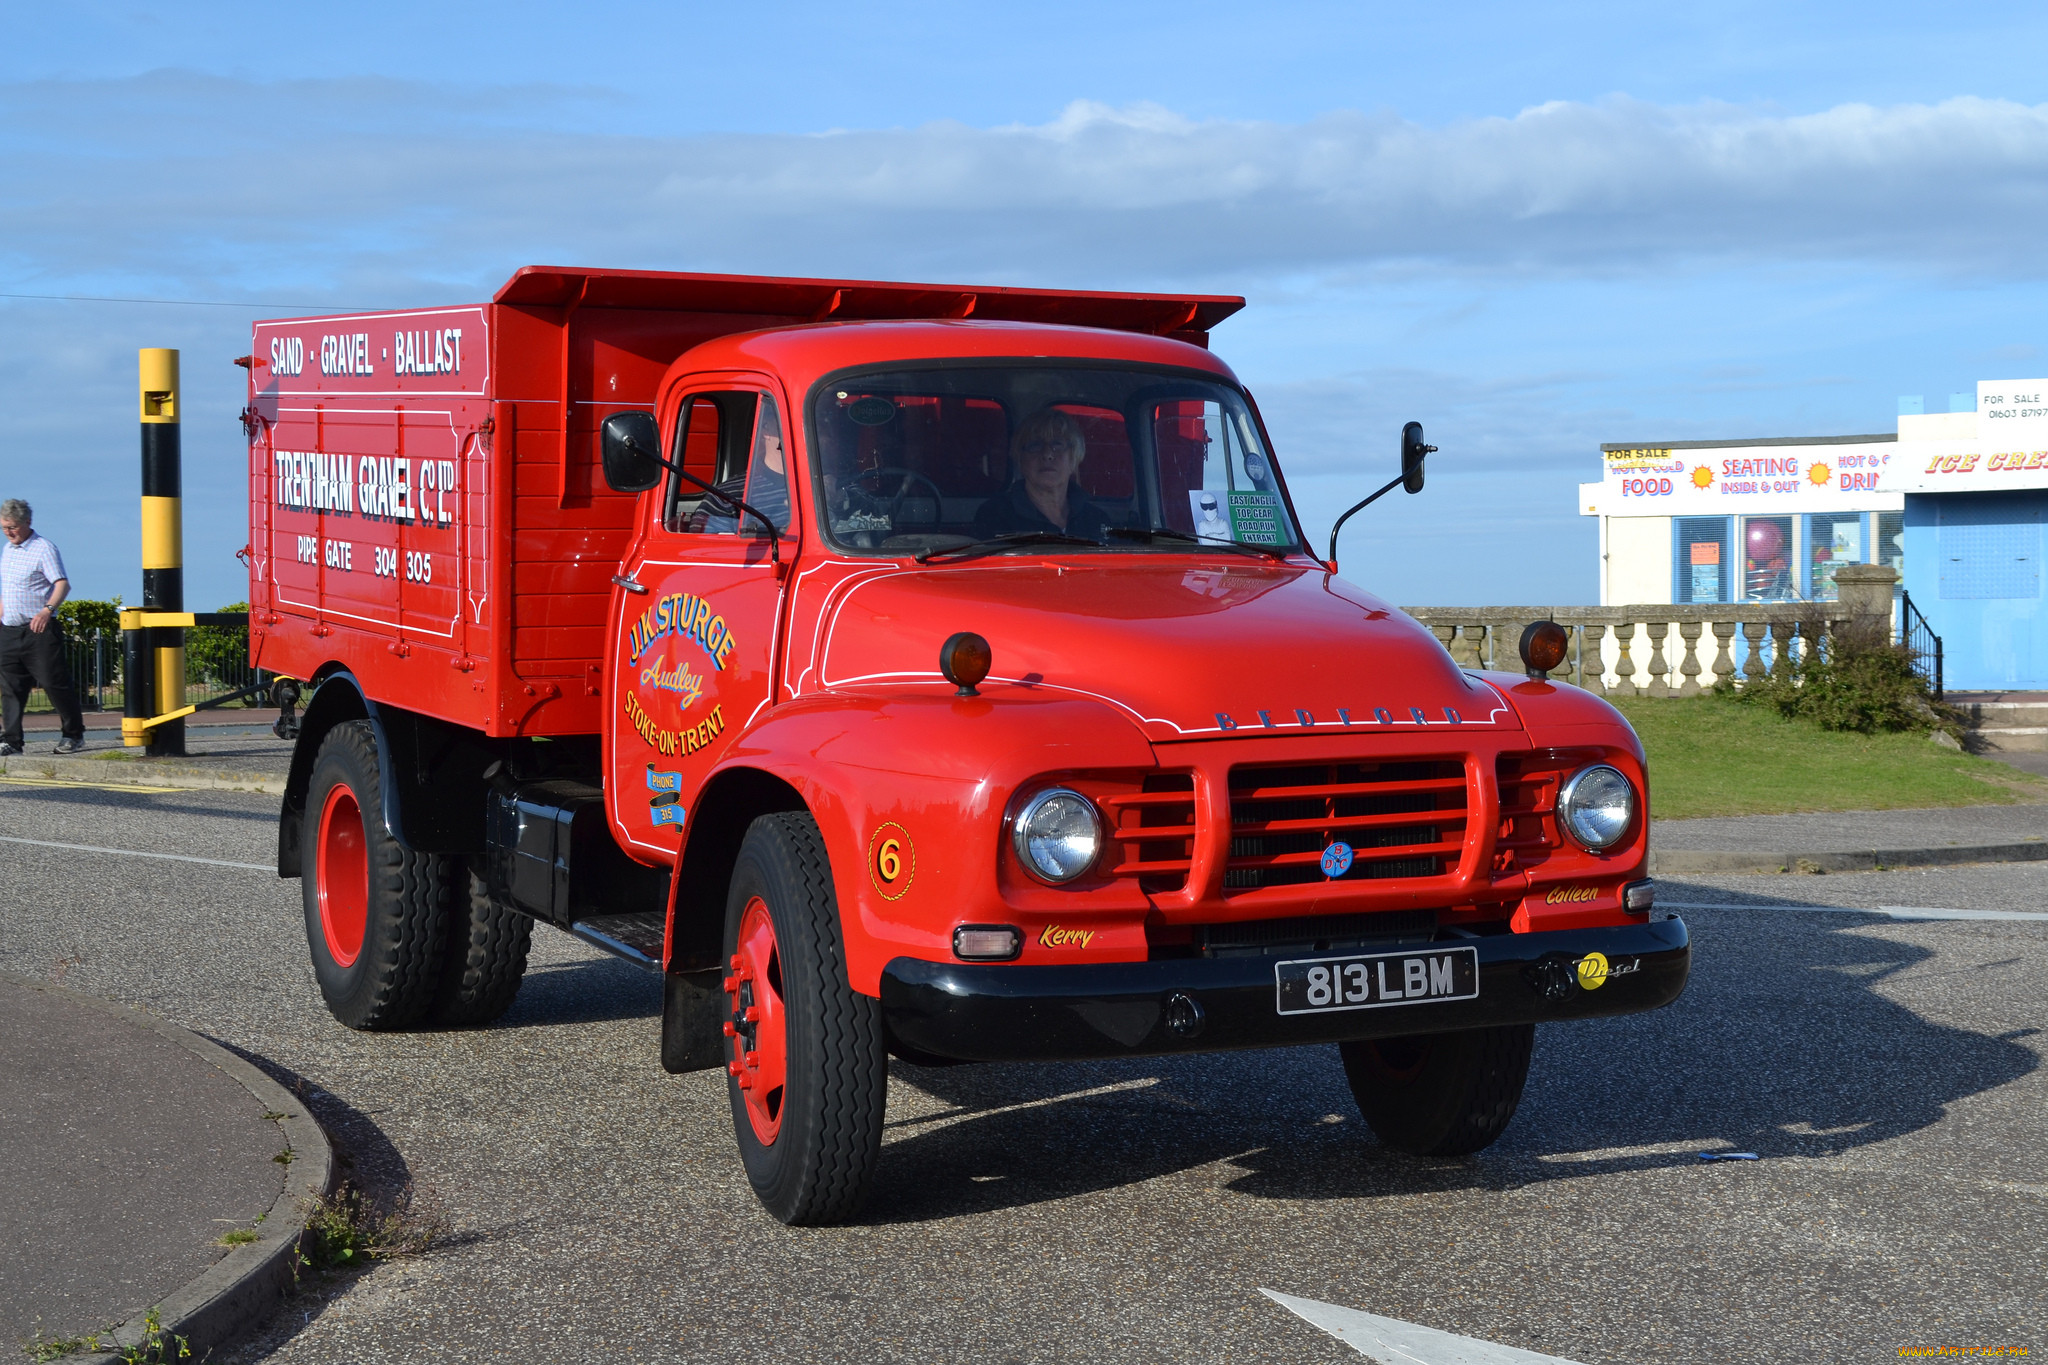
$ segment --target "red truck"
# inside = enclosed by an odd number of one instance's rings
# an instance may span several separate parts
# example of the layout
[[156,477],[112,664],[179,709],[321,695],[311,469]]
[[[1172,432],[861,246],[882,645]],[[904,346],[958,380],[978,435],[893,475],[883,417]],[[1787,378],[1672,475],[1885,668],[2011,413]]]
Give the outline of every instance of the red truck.
[[[1532,627],[1527,675],[1463,671],[1426,629],[1347,581],[1307,545],[1256,404],[1206,342],[1243,300],[527,267],[482,305],[257,323],[249,368],[252,662],[276,673],[295,748],[279,826],[279,874],[302,879],[309,949],[328,1008],[353,1029],[481,1025],[509,1006],[538,919],[663,974],[662,1061],[671,1072],[723,1067],[745,1173],[768,1211],[788,1223],[842,1220],[858,1207],[878,1160],[889,1055],[928,1065],[1337,1043],[1362,1114],[1385,1143],[1416,1153],[1472,1152],[1499,1136],[1520,1100],[1535,1024],[1653,1009],[1678,997],[1690,966],[1685,925],[1651,912],[1643,752],[1627,723],[1599,698],[1543,678],[1557,642]],[[1419,428],[1403,457],[1409,491],[1421,487]]]

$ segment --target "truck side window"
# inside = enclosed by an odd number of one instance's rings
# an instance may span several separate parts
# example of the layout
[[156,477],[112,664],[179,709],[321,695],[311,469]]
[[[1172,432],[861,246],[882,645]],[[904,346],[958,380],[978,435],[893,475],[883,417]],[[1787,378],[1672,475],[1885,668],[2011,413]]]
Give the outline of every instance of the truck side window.
[[[715,395],[701,394],[690,397],[677,423],[674,456],[676,462],[694,476],[714,484],[719,481],[724,429],[723,413]],[[671,473],[663,517],[664,529],[677,533],[703,528],[694,524],[706,500],[703,490]]]
[[[718,490],[741,498],[772,521],[778,531],[786,531],[790,523],[790,497],[782,425],[775,401],[765,394],[743,393],[722,396],[721,407],[726,429],[731,433],[734,452],[746,451],[743,476],[739,460],[721,461],[721,470],[732,470],[717,481]],[[714,498],[706,497],[691,519],[690,529],[723,534],[742,533],[753,536],[765,535],[753,515],[734,516]]]
[[744,498],[773,521],[779,531],[788,531],[791,519],[791,506],[785,437],[778,409],[772,397],[761,395],[753,446]]

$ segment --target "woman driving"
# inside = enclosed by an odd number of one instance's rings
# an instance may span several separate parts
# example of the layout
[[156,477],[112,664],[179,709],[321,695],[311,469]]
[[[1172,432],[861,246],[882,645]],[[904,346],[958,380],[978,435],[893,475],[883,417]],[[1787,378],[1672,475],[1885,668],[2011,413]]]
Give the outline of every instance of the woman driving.
[[1012,481],[984,504],[974,519],[974,533],[981,537],[1032,531],[1054,532],[1101,541],[1107,537],[1107,516],[1083,494],[1074,477],[1086,452],[1082,431],[1073,417],[1054,407],[1045,407],[1025,419],[1012,435],[1010,451],[1014,474]]

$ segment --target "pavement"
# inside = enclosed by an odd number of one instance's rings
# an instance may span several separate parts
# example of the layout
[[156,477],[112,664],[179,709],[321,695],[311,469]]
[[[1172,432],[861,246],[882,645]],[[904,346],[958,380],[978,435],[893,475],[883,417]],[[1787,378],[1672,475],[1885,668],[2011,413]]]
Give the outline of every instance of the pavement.
[[[2048,914],[2048,866],[2020,862],[1820,877],[1728,876],[1660,880],[1694,931],[1695,976],[1684,998],[1659,1013],[1540,1030],[1528,1093],[1502,1141],[1470,1159],[1422,1162],[1387,1152],[1361,1125],[1332,1048],[1045,1066],[892,1067],[882,1174],[865,1215],[842,1229],[785,1229],[759,1212],[736,1157],[722,1078],[659,1070],[657,981],[546,928],[513,1009],[491,1029],[366,1036],[340,1027],[323,1008],[307,962],[298,887],[271,874],[275,800],[245,792],[0,784],[0,970],[139,1006],[257,1059],[321,1120],[352,1180],[378,1199],[409,1189],[452,1230],[427,1254],[305,1284],[267,1323],[212,1356],[221,1365],[463,1360],[684,1361],[758,1354],[822,1361],[1359,1361],[1324,1319],[1403,1323],[1579,1362],[1895,1360],[1904,1348],[2048,1346],[2048,1294],[2037,1255],[2047,1238],[2048,920],[1927,919],[1928,908]],[[1758,1162],[1702,1164],[1699,1151],[1755,1151]],[[206,1217],[246,1217],[258,1191]],[[174,1089],[141,1092],[175,1110]]]
[[0,974],[0,1148],[0,1246],[0,1340],[91,1358],[94,1346],[138,1345],[152,1310],[167,1330],[209,1344],[239,1333],[274,1308],[289,1277],[289,1241],[302,1224],[300,1202],[326,1189],[331,1164],[327,1143],[300,1103],[244,1060],[177,1026],[51,984]]
[[0,773],[20,779],[123,783],[187,788],[241,790],[282,795],[292,745],[275,737],[269,728],[279,714],[272,708],[225,708],[188,717],[185,757],[154,757],[122,745],[119,715],[86,711],[85,752],[61,757],[50,752],[61,731],[53,713],[32,713],[23,719],[27,753],[0,760]]
[[1735,873],[1846,872],[1955,863],[2048,861],[2048,804],[1816,813],[1652,821],[1651,872],[1659,876]]

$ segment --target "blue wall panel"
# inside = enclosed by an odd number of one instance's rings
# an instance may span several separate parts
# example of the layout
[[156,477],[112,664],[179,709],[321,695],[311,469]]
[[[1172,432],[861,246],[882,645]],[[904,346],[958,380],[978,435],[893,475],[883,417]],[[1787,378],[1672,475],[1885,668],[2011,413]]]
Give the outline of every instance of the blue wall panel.
[[1933,630],[1944,639],[1945,685],[1952,690],[2048,690],[2048,602],[2044,602],[2042,564],[2044,520],[2048,520],[2048,491],[2019,491],[2012,493],[1906,495],[1905,587]]

